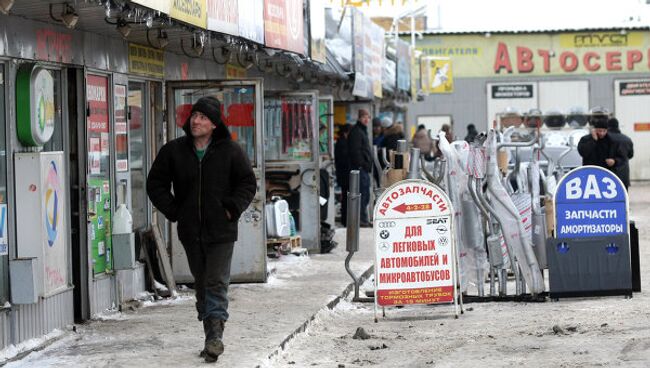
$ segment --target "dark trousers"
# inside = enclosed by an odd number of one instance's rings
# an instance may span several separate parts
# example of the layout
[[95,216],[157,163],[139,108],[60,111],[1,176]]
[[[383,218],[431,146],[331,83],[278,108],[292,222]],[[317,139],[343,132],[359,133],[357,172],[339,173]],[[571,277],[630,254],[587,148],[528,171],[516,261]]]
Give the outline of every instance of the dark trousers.
[[370,200],[370,174],[361,168],[359,178],[359,187],[361,196],[360,211],[360,223],[362,224],[369,223],[368,211],[368,207]]
[[186,252],[190,269],[195,281],[194,287],[197,301],[196,306],[199,321],[210,318],[226,321],[228,318],[228,290],[230,278],[230,272],[234,243],[209,244],[194,243],[188,244],[183,244]]

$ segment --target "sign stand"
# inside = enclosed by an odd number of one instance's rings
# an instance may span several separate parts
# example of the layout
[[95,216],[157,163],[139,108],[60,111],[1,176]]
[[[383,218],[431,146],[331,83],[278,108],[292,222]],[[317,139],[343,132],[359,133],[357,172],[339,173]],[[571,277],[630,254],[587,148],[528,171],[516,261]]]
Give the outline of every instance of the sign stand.
[[628,195],[620,179],[610,171],[597,166],[585,166],[573,170],[563,177],[558,184],[554,199],[556,220],[555,237],[547,240],[547,254],[549,270],[549,294],[550,298],[619,295],[632,296],[632,280],[630,239],[628,217]]
[[380,305],[385,318],[385,307],[424,304],[454,304],[455,319],[459,317],[459,300],[462,309],[462,298],[458,292],[458,279],[457,275],[459,263],[454,234],[453,210],[451,202],[445,192],[437,186],[427,181],[415,179],[398,182],[386,190],[378,200],[374,210],[375,227],[375,293],[374,316],[377,323],[377,310]]

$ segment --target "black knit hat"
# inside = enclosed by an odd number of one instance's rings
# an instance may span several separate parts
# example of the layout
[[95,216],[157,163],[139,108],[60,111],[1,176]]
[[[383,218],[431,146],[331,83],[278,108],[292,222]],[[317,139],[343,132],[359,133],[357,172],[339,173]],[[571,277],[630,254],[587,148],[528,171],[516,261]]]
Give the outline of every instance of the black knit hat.
[[194,112],[198,111],[207,116],[214,126],[218,126],[223,123],[221,117],[221,104],[217,98],[210,96],[205,96],[207,97],[202,97],[193,105],[190,113],[190,117]]
[[230,133],[228,129],[225,125],[221,117],[221,103],[217,98],[210,96],[206,96],[200,98],[192,107],[191,111],[183,127],[183,129],[187,135],[191,136],[191,130],[190,123],[192,114],[197,111],[203,113],[211,122],[216,128],[213,133],[213,137],[220,138],[230,138]]

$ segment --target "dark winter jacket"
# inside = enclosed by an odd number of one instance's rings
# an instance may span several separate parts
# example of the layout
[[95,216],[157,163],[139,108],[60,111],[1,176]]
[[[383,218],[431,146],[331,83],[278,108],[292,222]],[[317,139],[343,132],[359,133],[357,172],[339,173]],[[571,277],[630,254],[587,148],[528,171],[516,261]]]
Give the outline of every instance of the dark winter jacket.
[[350,160],[349,155],[348,140],[349,139],[341,135],[334,145],[334,154],[335,162],[336,178],[338,185],[346,190],[349,188]]
[[398,140],[405,140],[404,131],[402,124],[394,124],[384,131],[384,135],[383,146],[389,151],[391,150],[396,151],[398,146]]
[[[617,171],[627,160],[619,144],[608,133],[603,139],[594,140],[590,133],[581,138],[578,144],[578,151],[583,159],[583,165],[593,165],[602,167],[608,169],[618,175]],[[605,160],[609,158],[614,159],[616,163],[611,167],[607,166]]]
[[361,169],[370,174],[373,165],[367,129],[361,122],[357,122],[355,126],[350,131],[348,139],[348,147],[350,159],[350,170],[356,170]]
[[624,158],[623,163],[618,167],[614,171],[624,184],[627,189],[630,185],[630,174],[629,159],[633,158],[634,154],[633,143],[631,139],[627,136],[623,134],[617,129],[609,129],[608,134],[619,146],[620,151],[621,151]]
[[[197,157],[189,128],[189,118],[184,127],[187,135],[171,141],[162,147],[151,167],[147,180],[147,193],[153,205],[171,221],[178,222],[178,237],[184,245],[200,242],[208,244],[235,242],[238,235],[238,219],[250,204],[256,192],[256,179],[248,158],[240,146],[232,141],[227,127],[220,122],[214,130],[211,141],[201,162]],[[227,220],[226,209],[232,218]]]

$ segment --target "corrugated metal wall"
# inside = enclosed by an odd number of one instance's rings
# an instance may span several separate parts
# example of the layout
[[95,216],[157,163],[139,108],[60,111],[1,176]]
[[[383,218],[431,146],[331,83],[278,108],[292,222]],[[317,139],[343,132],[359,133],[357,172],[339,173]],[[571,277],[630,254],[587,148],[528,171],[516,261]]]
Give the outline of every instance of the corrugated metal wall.
[[[0,328],[2,348],[12,344],[17,344],[29,339],[41,337],[57,328],[62,329],[74,322],[73,303],[73,291],[70,289],[63,292],[41,300],[41,302],[36,304],[14,305],[13,310],[0,314]],[[12,325],[15,333],[12,342]]]
[[118,281],[120,289],[120,301],[123,302],[135,299],[139,294],[144,292],[145,290],[144,264],[138,264],[135,269],[123,270],[118,270],[117,273]]
[[92,317],[95,314],[100,313],[115,306],[114,282],[112,277],[103,275],[99,278],[94,279],[91,283],[91,290],[92,296],[91,300],[90,313]]

